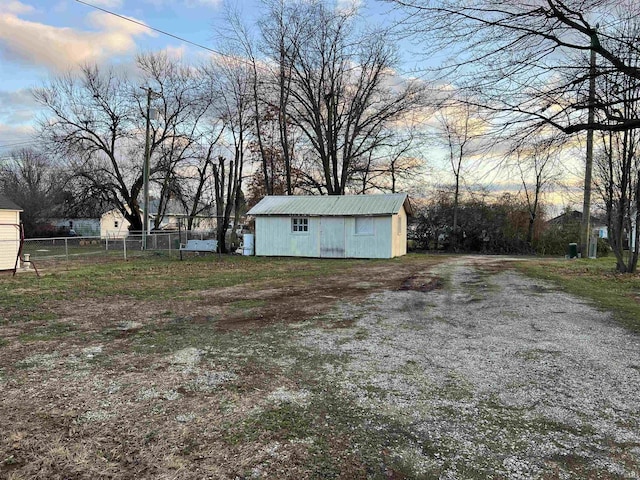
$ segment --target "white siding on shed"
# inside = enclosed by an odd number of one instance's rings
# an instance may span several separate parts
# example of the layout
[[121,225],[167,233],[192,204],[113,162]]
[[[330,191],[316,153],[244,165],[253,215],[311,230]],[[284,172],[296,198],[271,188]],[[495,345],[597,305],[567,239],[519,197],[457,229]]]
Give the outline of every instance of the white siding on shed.
[[[255,216],[255,253],[260,256],[287,256],[345,258],[390,258],[406,254],[407,209],[411,209],[406,194],[390,194],[384,195],[326,196],[278,196],[266,197],[250,210],[247,214]],[[300,229],[299,225],[308,225],[308,230]]]
[[[308,217],[308,232],[293,232],[291,227],[292,219],[297,217],[271,216],[269,217],[257,217],[255,226],[256,234],[255,247],[256,255],[263,256],[289,256],[312,257],[345,258],[389,258],[393,256],[392,232],[392,216],[380,217],[371,217],[373,224],[373,234],[356,234],[356,217]],[[399,238],[395,242],[402,242]],[[406,243],[406,234],[404,238]]]
[[292,222],[291,217],[256,217],[256,232],[260,232],[260,236],[256,234],[255,245],[256,255],[273,256],[289,256],[316,257],[320,256],[319,245],[317,241],[319,229],[319,217],[309,217],[308,232],[292,232],[291,226]]
[[9,270],[14,268],[19,249],[20,233],[19,229],[14,225],[19,225],[19,211],[13,210],[0,210],[0,270]]

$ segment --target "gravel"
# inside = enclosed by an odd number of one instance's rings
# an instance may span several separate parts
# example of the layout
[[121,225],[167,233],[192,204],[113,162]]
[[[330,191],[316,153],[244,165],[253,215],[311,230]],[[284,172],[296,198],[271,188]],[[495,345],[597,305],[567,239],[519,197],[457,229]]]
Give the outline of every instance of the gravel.
[[345,362],[325,364],[323,373],[363,407],[404,428],[408,441],[394,449],[393,457],[416,475],[444,478],[528,478],[640,478],[640,337],[616,325],[610,316],[582,300],[559,291],[551,285],[510,271],[489,274],[478,269],[465,257],[426,273],[444,280],[445,287],[431,292],[389,291],[372,296],[365,306],[344,305],[338,313],[343,319],[355,319],[353,327],[331,330],[317,328],[301,332],[300,342],[308,348],[329,354],[346,355]]

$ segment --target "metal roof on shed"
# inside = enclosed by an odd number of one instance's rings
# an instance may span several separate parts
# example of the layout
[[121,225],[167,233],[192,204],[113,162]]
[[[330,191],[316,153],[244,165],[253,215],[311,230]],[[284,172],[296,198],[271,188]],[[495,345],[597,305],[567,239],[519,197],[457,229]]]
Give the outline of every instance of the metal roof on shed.
[[390,215],[397,214],[403,205],[408,215],[412,213],[407,194],[354,195],[336,196],[268,196],[264,198],[248,212],[248,215],[258,216],[263,215],[340,216],[361,216]]
[[18,206],[6,197],[4,195],[0,194],[0,209],[7,210],[13,210],[22,211],[22,208]]

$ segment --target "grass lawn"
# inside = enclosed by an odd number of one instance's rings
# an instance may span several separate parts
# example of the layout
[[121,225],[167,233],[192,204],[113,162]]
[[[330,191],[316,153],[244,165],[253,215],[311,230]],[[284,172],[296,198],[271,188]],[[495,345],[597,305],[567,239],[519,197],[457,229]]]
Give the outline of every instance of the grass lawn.
[[[461,280],[457,257],[415,254],[392,260],[330,260],[228,256],[191,256],[183,262],[174,257],[158,256],[95,263],[65,262],[42,268],[43,275],[0,276],[0,478],[219,479],[393,479],[438,478],[440,472],[457,470],[460,478],[487,478],[487,472],[503,467],[500,460],[479,455],[472,466],[460,453],[459,439],[447,436],[451,424],[480,419],[496,432],[507,432],[524,445],[531,431],[542,438],[548,431],[562,439],[579,439],[585,433],[565,424],[544,423],[542,427],[517,408],[503,406],[498,397],[482,397],[472,378],[438,364],[425,347],[404,359],[411,341],[431,339],[430,332],[441,332],[445,342],[471,314],[449,318],[449,296],[460,298],[470,313],[484,302],[496,306],[491,297],[499,293],[491,279],[501,268]],[[536,260],[516,262],[519,270],[560,284],[569,292],[593,298],[602,308],[613,308],[623,323],[638,332],[638,277],[613,275],[613,260]],[[579,478],[592,467],[572,458],[548,461],[571,478]],[[533,348],[516,352],[515,362],[550,365],[546,357],[560,353]],[[429,437],[430,430],[416,430],[413,414],[419,414],[441,427],[442,437]],[[483,431],[488,447],[512,449],[511,441]],[[359,367],[371,361],[374,365],[366,384],[355,385]],[[392,295],[378,319],[373,294]],[[461,330],[454,342],[475,341],[474,330]],[[400,388],[404,381],[414,385],[406,398]],[[421,410],[403,407],[405,401],[419,401]],[[384,323],[396,314],[404,319],[390,326]],[[403,400],[390,410],[385,406],[392,398]],[[401,379],[390,388],[380,378]],[[359,397],[381,407],[376,409],[358,402]],[[340,376],[355,367],[356,378]],[[460,352],[475,351],[460,343]],[[616,478],[605,471],[600,478]],[[375,353],[367,356],[365,344]]]
[[68,262],[43,267],[41,279],[32,274],[0,277],[0,413],[0,478],[386,478],[392,468],[379,460],[389,436],[366,426],[373,419],[362,409],[346,403],[334,386],[317,373],[325,363],[341,360],[304,349],[291,340],[303,327],[345,328],[343,321],[332,313],[339,302],[360,302],[374,291],[399,288],[412,273],[438,263],[446,257],[409,256],[393,260],[346,260],[280,259],[211,255],[190,257],[184,261],[162,256],[93,264]]

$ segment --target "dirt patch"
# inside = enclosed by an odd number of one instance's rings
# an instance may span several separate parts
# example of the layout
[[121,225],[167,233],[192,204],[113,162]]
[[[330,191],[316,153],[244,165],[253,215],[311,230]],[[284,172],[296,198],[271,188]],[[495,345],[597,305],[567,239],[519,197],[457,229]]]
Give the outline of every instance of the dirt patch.
[[442,288],[443,284],[442,280],[440,278],[436,278],[421,273],[412,276],[406,279],[402,284],[399,290],[402,291],[406,291],[410,290],[422,292],[427,292],[432,291],[439,288]]
[[[409,286],[413,289],[434,289],[441,285],[440,280],[426,277],[420,271],[420,266],[402,266],[393,264],[386,266],[376,265],[353,272],[342,274],[329,280],[295,284],[291,283],[274,288],[262,288],[249,286],[206,292],[201,303],[195,306],[196,310],[216,302],[228,305],[237,299],[263,301],[261,305],[252,308],[248,311],[233,311],[226,307],[217,324],[221,331],[238,330],[249,330],[279,323],[290,323],[303,322],[311,318],[327,313],[339,302],[360,303],[373,293],[388,290],[395,290]],[[376,282],[363,282],[362,278],[375,278]]]

